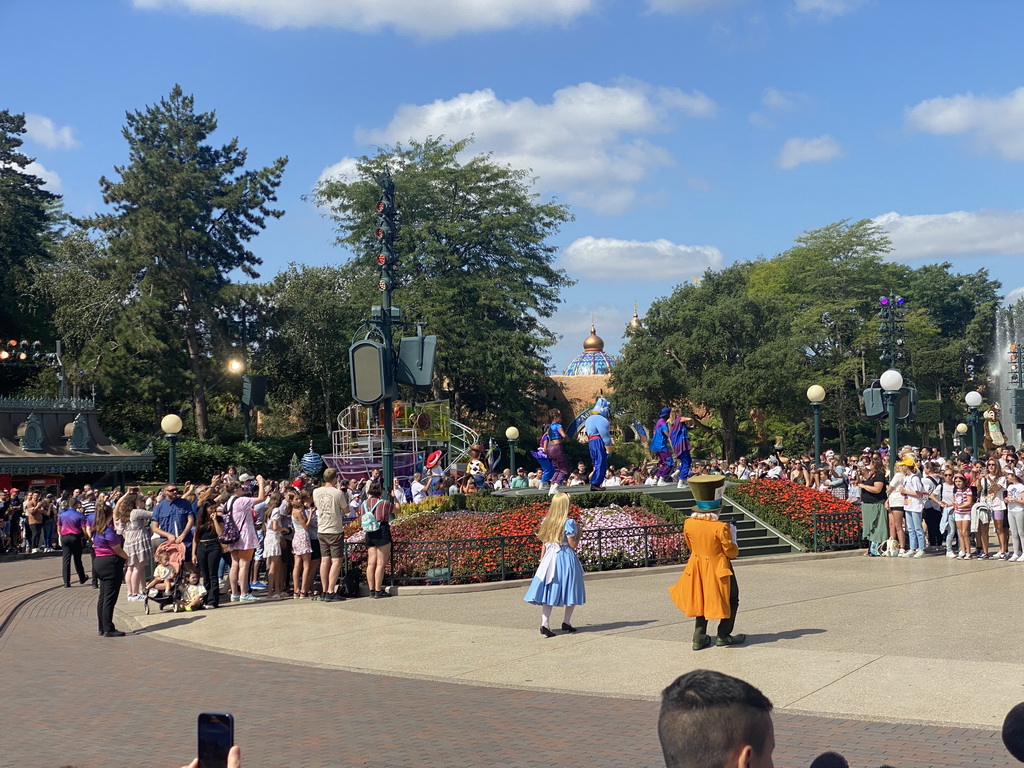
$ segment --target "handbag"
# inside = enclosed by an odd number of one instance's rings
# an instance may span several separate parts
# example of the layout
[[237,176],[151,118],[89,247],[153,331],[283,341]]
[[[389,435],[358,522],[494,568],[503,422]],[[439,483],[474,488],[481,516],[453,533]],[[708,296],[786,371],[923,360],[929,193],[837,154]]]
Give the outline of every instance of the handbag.
[[899,548],[899,543],[897,539],[893,538],[889,538],[880,544],[878,549],[880,556],[885,556],[894,557],[898,556]]

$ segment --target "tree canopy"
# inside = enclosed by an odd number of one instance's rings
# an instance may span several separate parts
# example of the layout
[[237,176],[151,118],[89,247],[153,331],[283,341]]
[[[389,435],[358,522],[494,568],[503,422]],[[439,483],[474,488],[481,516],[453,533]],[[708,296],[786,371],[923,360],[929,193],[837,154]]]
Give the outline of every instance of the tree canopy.
[[315,193],[319,204],[329,207],[338,224],[339,242],[355,254],[348,268],[366,306],[378,302],[375,227],[379,177],[386,167],[393,175],[400,221],[394,300],[410,322],[424,322],[427,332],[439,336],[432,398],[451,400],[455,413],[466,419],[527,419],[534,411],[531,393],[540,390],[547,349],[556,340],[542,321],[552,315],[559,301],[559,290],[573,283],[566,274],[553,266],[556,248],[547,241],[571,216],[566,206],[552,201],[542,202],[529,190],[526,173],[494,162],[488,154],[461,159],[471,142],[439,138],[386,148],[357,162],[354,179],[332,179],[321,184]]

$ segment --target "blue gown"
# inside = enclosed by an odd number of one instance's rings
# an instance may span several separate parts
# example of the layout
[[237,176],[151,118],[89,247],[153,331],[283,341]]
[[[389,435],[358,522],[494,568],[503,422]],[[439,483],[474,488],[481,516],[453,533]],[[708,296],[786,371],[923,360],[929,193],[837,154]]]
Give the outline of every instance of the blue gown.
[[562,542],[558,544],[546,544],[538,569],[524,598],[525,601],[534,605],[569,606],[581,605],[586,602],[583,569],[575,552],[566,541],[567,536],[578,536],[578,530],[576,522],[570,518],[566,520]]

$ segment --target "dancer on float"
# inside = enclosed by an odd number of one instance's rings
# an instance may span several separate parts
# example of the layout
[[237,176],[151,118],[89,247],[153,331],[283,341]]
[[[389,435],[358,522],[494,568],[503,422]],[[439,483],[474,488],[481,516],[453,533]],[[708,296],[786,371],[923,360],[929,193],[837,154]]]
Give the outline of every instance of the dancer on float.
[[607,475],[608,465],[607,456],[612,446],[609,417],[610,411],[609,401],[599,396],[591,413],[584,423],[584,429],[588,437],[588,443],[593,466],[593,471],[590,477],[590,483],[593,490],[601,489]]
[[550,481],[549,495],[555,495],[558,491],[559,484],[564,483],[569,473],[568,463],[563,448],[563,442],[566,438],[566,434],[561,424],[561,414],[557,408],[551,408],[549,412],[549,424],[546,429],[547,443],[544,449],[553,466],[554,471]]
[[549,438],[547,431],[544,431],[541,435],[539,442],[538,449],[530,453],[537,461],[542,473],[540,479],[540,483],[539,490],[547,490],[549,487],[555,472],[553,464],[549,457],[547,449]]
[[669,485],[668,479],[672,472],[674,464],[674,460],[669,428],[668,419],[671,413],[671,408],[666,407],[660,410],[659,418],[654,427],[651,439],[650,449],[658,458],[658,465],[655,471],[656,485],[661,486]]
[[[688,422],[693,420],[689,417],[683,417],[681,408],[672,408],[670,419],[670,440],[673,452],[679,464],[679,470],[677,488],[686,488],[686,481],[689,475],[692,461],[691,456],[691,445],[688,435]],[[745,457],[741,457],[740,461],[745,465]]]

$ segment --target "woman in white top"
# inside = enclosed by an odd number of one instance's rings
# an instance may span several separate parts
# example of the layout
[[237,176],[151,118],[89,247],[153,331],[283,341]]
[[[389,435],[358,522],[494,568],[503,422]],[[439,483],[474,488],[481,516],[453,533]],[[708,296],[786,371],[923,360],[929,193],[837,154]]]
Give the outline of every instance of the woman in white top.
[[1005,498],[1007,506],[1007,516],[1010,534],[1013,546],[1013,553],[1008,560],[1012,562],[1024,562],[1024,483],[1015,475],[1007,475],[1008,483]]
[[[1006,561],[1009,557],[1008,546],[1008,534],[1002,525],[1006,515],[1006,507],[1005,496],[1007,482],[998,459],[993,457],[986,460],[986,472],[978,478],[975,484],[976,494],[979,502],[986,504],[992,509],[992,519],[1000,549],[997,559]],[[978,522],[978,538],[984,552],[978,558],[987,559],[988,525]]]
[[900,557],[923,557],[925,553],[925,546],[926,542],[922,522],[924,506],[927,497],[921,477],[917,473],[917,468],[914,460],[910,455],[903,457],[897,466],[904,476],[903,484],[900,490],[904,500],[904,510],[909,538],[908,550],[899,552]]
[[901,490],[906,477],[899,469],[898,463],[894,475],[890,479],[887,490],[888,496],[886,504],[889,511],[889,540],[897,539],[899,543],[899,554],[903,555],[906,550],[907,539],[904,529],[904,508],[905,500]]

